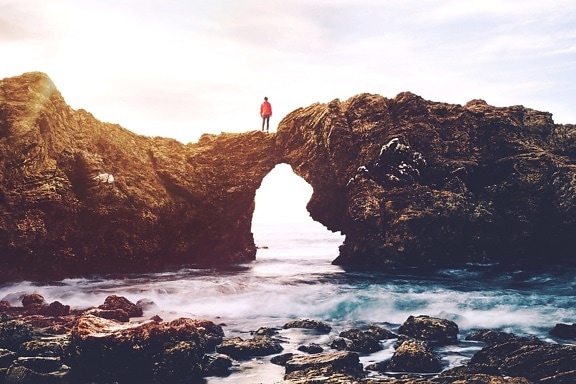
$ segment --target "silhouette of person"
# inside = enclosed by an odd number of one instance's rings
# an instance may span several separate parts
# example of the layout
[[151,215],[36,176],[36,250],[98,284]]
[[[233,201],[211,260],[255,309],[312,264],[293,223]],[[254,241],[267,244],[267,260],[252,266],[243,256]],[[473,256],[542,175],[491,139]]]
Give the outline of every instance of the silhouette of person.
[[269,130],[269,121],[272,114],[272,109],[271,105],[268,101],[268,97],[264,97],[264,102],[261,104],[260,109],[260,114],[262,118],[262,131],[264,131],[265,123],[266,125],[266,132],[270,131]]

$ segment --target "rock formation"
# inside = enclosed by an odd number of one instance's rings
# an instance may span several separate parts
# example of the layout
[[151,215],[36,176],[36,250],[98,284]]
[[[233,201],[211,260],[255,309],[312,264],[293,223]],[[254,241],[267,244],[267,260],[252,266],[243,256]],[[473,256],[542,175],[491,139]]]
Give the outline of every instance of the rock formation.
[[255,193],[264,178],[278,163],[287,163],[314,188],[307,207],[313,219],[347,236],[335,264],[378,267],[430,267],[482,262],[547,264],[572,261],[576,240],[576,128],[554,123],[550,114],[519,106],[498,108],[476,99],[462,106],[427,101],[411,93],[402,93],[393,99],[364,93],[343,102],[336,100],[295,110],[282,120],[276,134],[255,133],[204,135],[198,142],[185,145],[175,140],[137,135],[117,125],[101,122],[85,111],[69,108],[51,80],[40,72],[0,80],[0,261],[1,279],[47,279],[103,273],[120,273],[157,270],[173,265],[224,264],[252,261],[256,254],[251,228]]
[[317,104],[294,111],[280,123],[275,144],[285,153],[283,157],[315,190],[307,208],[314,219],[347,236],[335,263],[343,265],[378,267],[413,267],[456,266],[468,263],[541,263],[573,262],[576,227],[576,131],[573,125],[555,125],[550,114],[519,106],[496,108],[481,100],[473,100],[462,106],[427,101],[411,93],[402,93],[392,100],[378,95],[362,94],[343,102],[335,100],[327,104]]
[[122,273],[158,269],[171,265],[196,264],[226,264],[253,260],[256,253],[251,227],[255,193],[263,179],[278,162],[273,137],[257,132],[238,134],[204,135],[198,143],[185,145],[173,139],[139,136],[117,125],[100,122],[84,110],[75,111],[68,106],[49,78],[42,73],[29,73],[0,81],[0,259],[1,279],[46,279],[102,273]]

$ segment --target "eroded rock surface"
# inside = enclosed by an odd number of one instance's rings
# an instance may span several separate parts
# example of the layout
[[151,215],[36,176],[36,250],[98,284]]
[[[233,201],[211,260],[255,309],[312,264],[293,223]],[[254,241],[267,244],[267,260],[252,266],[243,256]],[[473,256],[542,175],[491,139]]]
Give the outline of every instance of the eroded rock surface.
[[50,79],[43,73],[29,73],[0,81],[0,266],[2,280],[45,279],[113,272],[120,273],[157,270],[173,265],[238,263],[254,260],[256,253],[251,227],[255,193],[264,178],[278,163],[287,163],[314,188],[307,208],[313,218],[334,231],[341,231],[346,237],[335,264],[386,268],[459,266],[468,263],[534,264],[573,263],[576,241],[576,127],[554,123],[551,114],[520,106],[494,107],[479,99],[460,105],[432,102],[405,91],[392,99],[365,93],[343,100],[296,109],[281,121],[276,134],[252,133],[205,135],[196,143],[183,144],[175,140],[135,134],[117,125],[100,122],[87,111],[70,109]]

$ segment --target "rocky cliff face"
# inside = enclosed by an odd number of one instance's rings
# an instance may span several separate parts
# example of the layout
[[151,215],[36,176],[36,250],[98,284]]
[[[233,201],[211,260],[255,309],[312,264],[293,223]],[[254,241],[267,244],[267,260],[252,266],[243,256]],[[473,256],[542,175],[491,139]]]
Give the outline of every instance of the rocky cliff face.
[[343,102],[336,100],[328,104],[319,104],[294,111],[281,122],[276,145],[284,151],[285,160],[313,186],[315,192],[307,208],[315,219],[347,235],[335,264],[380,267],[423,267],[497,262],[502,264],[573,262],[576,227],[576,131],[572,125],[555,125],[550,114],[519,106],[496,108],[481,100],[474,100],[462,106],[427,101],[411,93],[402,93],[392,100],[377,95],[361,94]]
[[335,231],[347,235],[336,264],[386,267],[459,265],[468,262],[571,262],[576,242],[576,141],[574,125],[555,125],[550,114],[518,106],[497,109],[477,99],[463,106],[431,102],[406,92],[393,99],[363,93],[344,102],[316,104],[292,112],[280,123],[277,134],[256,133],[205,135],[198,142],[185,145],[172,139],[139,136],[119,126],[98,121],[88,111],[70,109],[48,76],[37,72],[0,80],[0,267],[3,279],[43,279],[99,273],[156,270],[170,265],[238,263],[254,260],[256,251],[250,228],[255,194],[262,180],[277,163],[288,163],[315,189],[307,208],[313,218]]
[[30,73],[0,81],[0,266],[2,279],[32,278],[37,279],[111,272],[126,272],[158,269],[173,264],[223,264],[253,260],[256,252],[251,231],[255,192],[266,175],[277,163],[274,138],[259,132],[240,134],[205,135],[195,144],[184,145],[172,139],[139,136],[117,125],[100,122],[87,111],[70,109],[47,75]]

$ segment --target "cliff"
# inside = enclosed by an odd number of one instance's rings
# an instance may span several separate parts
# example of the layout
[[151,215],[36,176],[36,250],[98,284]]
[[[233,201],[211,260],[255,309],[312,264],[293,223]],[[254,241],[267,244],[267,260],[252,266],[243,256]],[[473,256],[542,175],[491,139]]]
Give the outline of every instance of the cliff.
[[2,80],[0,84],[0,216],[0,267],[4,279],[30,278],[37,279],[104,273],[120,273],[154,270],[171,265],[194,264],[224,264],[253,260],[256,253],[251,228],[255,192],[263,179],[277,163],[274,138],[259,132],[240,134],[204,135],[198,143],[185,145],[170,139],[137,135],[117,125],[100,122],[87,111],[70,109],[47,75],[39,73],[28,73],[21,76]]
[[574,126],[554,124],[551,114],[519,106],[496,108],[481,100],[472,100],[463,106],[427,101],[412,93],[401,93],[394,99],[368,94],[358,95],[344,102],[338,100],[297,110],[283,120],[277,133],[277,147],[284,151],[284,159],[315,188],[308,208],[314,218],[334,230],[339,230],[347,236],[335,264],[359,267],[420,267],[460,266],[470,263],[528,264],[573,263],[576,246],[576,130]]
[[339,100],[298,109],[282,119],[276,134],[255,133],[204,135],[197,143],[183,144],[172,139],[136,135],[118,125],[100,122],[87,111],[70,109],[50,79],[40,72],[0,80],[0,267],[3,279],[46,279],[102,273],[120,273],[157,270],[172,265],[220,265],[254,260],[256,251],[251,231],[255,192],[276,164],[287,163],[315,189],[307,207],[312,217],[334,231],[340,231],[347,236],[335,263],[354,266],[398,267],[460,265],[468,262],[535,263],[573,262],[576,209],[575,126],[554,124],[550,114],[519,106],[496,108],[476,99],[463,106],[432,102],[406,92],[391,100],[378,95],[361,94],[343,102]]

